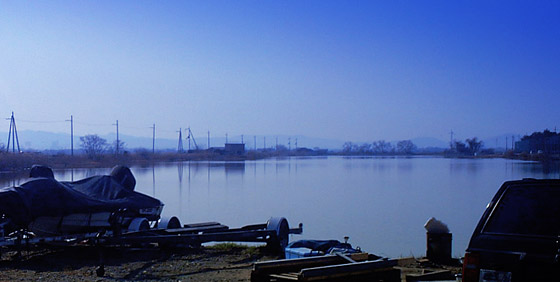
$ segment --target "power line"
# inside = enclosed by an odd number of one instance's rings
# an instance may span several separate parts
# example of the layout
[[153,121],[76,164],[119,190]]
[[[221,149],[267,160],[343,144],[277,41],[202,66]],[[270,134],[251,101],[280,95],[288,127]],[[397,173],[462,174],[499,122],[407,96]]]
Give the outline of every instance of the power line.
[[115,124],[103,123],[95,123],[79,122],[75,122],[78,124],[88,126],[99,126],[99,127],[103,126],[104,127],[112,126]]
[[63,123],[67,121],[65,120],[59,120],[45,121],[41,121],[25,120],[19,120],[19,122],[30,123],[38,123],[42,124],[53,123]]

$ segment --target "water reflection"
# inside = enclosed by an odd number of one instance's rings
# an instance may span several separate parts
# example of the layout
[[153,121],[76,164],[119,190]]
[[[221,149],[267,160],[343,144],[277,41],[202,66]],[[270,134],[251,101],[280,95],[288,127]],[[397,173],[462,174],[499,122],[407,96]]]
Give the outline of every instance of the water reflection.
[[[271,216],[284,216],[294,225],[302,221],[306,226],[303,238],[318,239],[338,239],[349,234],[352,242],[367,251],[390,256],[409,255],[423,255],[425,251],[425,233],[423,225],[427,219],[433,216],[446,222],[454,234],[453,255],[460,256],[485,206],[503,181],[527,177],[542,178],[558,178],[560,166],[528,162],[498,159],[475,160],[469,159],[450,159],[426,157],[411,158],[391,157],[331,157],[309,158],[282,158],[240,162],[215,162],[211,161],[170,163],[131,167],[137,181],[136,191],[155,196],[165,203],[164,215],[177,215],[184,222],[219,221],[234,227],[264,222]],[[94,175],[110,173],[111,169],[92,169],[55,170],[55,177],[60,180],[80,179]],[[0,179],[5,186],[12,186],[26,180],[27,173]]]
[[245,162],[232,162],[230,163],[224,163],[223,165],[226,174],[244,174],[245,170]]
[[[547,169],[540,164],[507,160],[467,160],[436,158],[363,157],[357,158],[331,157],[327,158],[289,158],[227,163],[221,162],[189,162],[176,164],[176,190],[163,183],[173,181],[166,176],[160,176],[155,189],[167,189],[157,194],[165,203],[169,214],[178,214],[185,221],[219,221],[236,226],[261,222],[269,216],[284,216],[294,222],[303,221],[308,227],[304,234],[307,238],[328,239],[349,235],[354,241],[365,249],[391,256],[403,254],[423,255],[425,246],[425,233],[422,226],[429,217],[434,216],[443,219],[451,227],[454,234],[454,255],[459,256],[463,252],[471,233],[487,202],[503,181],[528,177],[544,178],[558,176],[558,166]],[[187,179],[188,193],[182,194],[183,179]],[[156,173],[166,175],[167,169],[156,168]]]
[[182,162],[180,162],[177,164],[178,174],[179,183],[182,184],[183,174],[183,168],[184,166]]
[[153,186],[152,192],[152,196],[156,197],[155,196],[156,186],[155,167],[154,164],[153,166],[152,164],[152,188]]

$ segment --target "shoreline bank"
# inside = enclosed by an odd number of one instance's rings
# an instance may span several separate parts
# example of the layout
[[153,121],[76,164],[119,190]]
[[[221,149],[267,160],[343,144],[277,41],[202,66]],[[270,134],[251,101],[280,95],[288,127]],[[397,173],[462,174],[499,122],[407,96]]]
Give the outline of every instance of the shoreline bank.
[[408,155],[394,154],[375,155],[363,154],[321,153],[322,154],[290,152],[277,152],[273,151],[269,152],[249,151],[244,154],[236,155],[220,154],[212,152],[200,151],[201,152],[178,153],[174,152],[150,153],[152,152],[128,153],[118,155],[110,154],[101,155],[95,158],[92,158],[82,154],[73,156],[64,154],[51,155],[38,152],[20,153],[13,154],[4,152],[0,153],[0,179],[5,175],[23,173],[30,169],[34,165],[44,165],[56,169],[83,168],[97,168],[112,167],[116,165],[122,165],[131,166],[135,165],[142,166],[146,166],[159,163],[168,163],[186,161],[220,161],[231,162],[264,159],[282,157],[323,157],[332,156],[355,157],[387,157],[385,158],[427,156],[460,159],[478,159],[499,158],[516,160],[540,162],[546,164],[557,163],[560,159],[556,156],[521,154],[515,154],[511,153],[473,156],[441,154],[412,154]]

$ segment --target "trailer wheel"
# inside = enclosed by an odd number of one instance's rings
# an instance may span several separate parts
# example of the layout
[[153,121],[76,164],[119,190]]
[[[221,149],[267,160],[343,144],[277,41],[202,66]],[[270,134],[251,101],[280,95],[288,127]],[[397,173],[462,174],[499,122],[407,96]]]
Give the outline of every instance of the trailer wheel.
[[160,219],[157,226],[160,229],[175,229],[183,227],[181,225],[181,224],[180,220],[175,216],[170,216],[172,217],[165,217]]
[[288,243],[289,239],[289,225],[287,220],[283,217],[271,217],[267,222],[267,230],[274,230],[276,234],[267,244],[270,249],[275,250],[279,252],[283,252]]
[[145,218],[134,218],[131,222],[128,227],[128,232],[134,232],[148,230],[150,227],[149,221]]

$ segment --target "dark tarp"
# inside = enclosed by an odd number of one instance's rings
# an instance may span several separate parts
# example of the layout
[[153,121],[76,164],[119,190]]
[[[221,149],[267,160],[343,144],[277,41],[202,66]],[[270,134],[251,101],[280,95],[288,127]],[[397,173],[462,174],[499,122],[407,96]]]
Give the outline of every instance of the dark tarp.
[[103,176],[95,176],[74,182],[59,182],[52,178],[46,177],[33,178],[19,186],[4,188],[0,189],[0,214],[4,214],[11,218],[18,226],[25,227],[36,218],[42,216],[61,216],[75,213],[112,212],[122,209],[130,209],[135,210],[143,208],[155,208],[163,205],[159,200],[124,187],[113,176],[105,175]]

